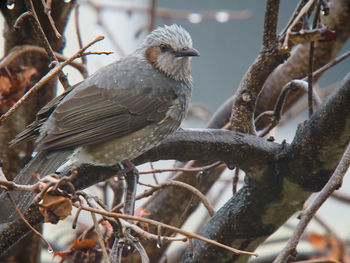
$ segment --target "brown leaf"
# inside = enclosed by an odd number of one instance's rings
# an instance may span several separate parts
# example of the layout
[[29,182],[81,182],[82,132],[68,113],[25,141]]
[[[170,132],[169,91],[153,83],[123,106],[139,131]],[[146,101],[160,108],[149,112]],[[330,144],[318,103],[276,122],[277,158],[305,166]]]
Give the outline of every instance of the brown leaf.
[[18,66],[8,66],[8,67],[0,69],[0,110],[3,112],[7,111],[10,107],[14,104],[28,91],[33,84],[31,80],[32,76],[37,73],[36,69],[32,67]]
[[329,234],[323,235],[322,235],[315,233],[310,233],[308,236],[309,241],[312,246],[317,250],[322,250],[327,251],[327,255],[326,259],[329,260],[343,262],[350,262],[350,259],[349,255],[346,250],[346,245],[344,241],[338,239],[334,236]]
[[100,252],[94,251],[95,246],[96,248],[96,243],[94,240],[90,239],[81,240],[75,239],[74,243],[70,249],[68,250],[56,252],[54,253],[53,258],[57,256],[61,257],[62,259],[66,259],[70,257],[77,259],[78,258],[83,259],[83,261],[78,261],[81,262],[93,262],[88,260],[88,259],[99,258],[94,254],[98,253],[97,254]]
[[[150,211],[149,211],[146,209],[142,207],[139,207],[139,208],[135,210],[134,215],[140,217],[145,217],[149,215],[151,215]],[[135,220],[134,223],[141,228],[146,231],[149,231],[149,225],[148,223],[140,222]]]
[[62,196],[59,196],[50,194],[50,192],[46,192],[40,204],[39,210],[45,218],[45,222],[49,222],[54,224],[58,223],[59,220],[63,220],[64,219],[71,214],[72,207],[72,203],[70,199]]
[[313,232],[308,235],[308,239],[310,243],[315,249],[320,250],[325,249],[327,245],[328,242],[325,236]]
[[81,241],[77,239],[76,239],[73,244],[72,249],[79,249],[88,248],[92,249],[96,247],[96,242],[92,239],[86,239]]

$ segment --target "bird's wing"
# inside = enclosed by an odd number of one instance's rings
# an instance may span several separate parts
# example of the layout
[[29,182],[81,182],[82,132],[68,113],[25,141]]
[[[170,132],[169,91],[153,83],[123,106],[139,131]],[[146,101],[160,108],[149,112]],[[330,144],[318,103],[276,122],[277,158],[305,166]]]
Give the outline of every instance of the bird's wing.
[[46,127],[47,132],[41,135],[38,140],[38,145],[36,150],[55,150],[99,143],[128,135],[152,123],[156,123],[164,119],[172,101],[176,98],[175,94],[169,94],[156,98],[146,95],[148,92],[141,92],[135,93],[128,89],[113,89],[99,88],[95,84],[67,96],[56,108],[48,120],[50,127]]
[[9,142],[9,145],[12,146],[31,140],[37,137],[39,134],[40,129],[43,124],[61,101],[68,93],[72,91],[75,86],[72,86],[60,95],[56,97],[49,102],[42,108],[40,109],[36,115],[36,119],[30,124],[24,130],[18,134],[17,134],[15,138]]

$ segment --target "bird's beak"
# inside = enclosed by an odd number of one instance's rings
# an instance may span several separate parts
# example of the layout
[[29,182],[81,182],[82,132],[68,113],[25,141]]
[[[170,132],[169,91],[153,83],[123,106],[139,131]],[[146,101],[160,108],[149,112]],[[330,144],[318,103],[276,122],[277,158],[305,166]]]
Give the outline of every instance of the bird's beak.
[[185,48],[187,49],[183,49],[175,52],[175,56],[178,57],[183,57],[196,56],[200,56],[200,54],[196,49],[192,48]]

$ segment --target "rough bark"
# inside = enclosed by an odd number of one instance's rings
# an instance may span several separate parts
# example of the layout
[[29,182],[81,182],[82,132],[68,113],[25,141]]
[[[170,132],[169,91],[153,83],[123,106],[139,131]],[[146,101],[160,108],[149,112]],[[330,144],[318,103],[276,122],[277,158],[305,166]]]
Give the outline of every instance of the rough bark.
[[[312,192],[319,191],[325,184],[332,174],[350,140],[350,73],[341,85],[309,120],[298,130],[295,138],[291,145],[282,145],[279,151],[275,153],[275,158],[266,168],[257,172],[262,176],[247,174],[246,185],[234,196],[215,214],[204,228],[201,235],[243,250],[253,251],[269,236],[274,232],[292,215],[301,208],[304,202]],[[188,250],[181,262],[243,262],[247,261],[247,256],[234,255],[221,249],[200,241],[193,241],[193,254]]]

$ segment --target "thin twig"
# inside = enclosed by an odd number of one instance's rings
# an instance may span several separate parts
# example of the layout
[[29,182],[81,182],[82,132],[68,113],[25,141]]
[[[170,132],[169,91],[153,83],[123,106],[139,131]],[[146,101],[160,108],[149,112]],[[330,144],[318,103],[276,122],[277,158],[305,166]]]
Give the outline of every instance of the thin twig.
[[97,24],[101,26],[107,36],[107,37],[112,43],[118,52],[120,57],[125,57],[126,55],[126,53],[122,47],[118,40],[109,28],[107,24],[104,21],[102,13],[102,9],[101,6],[98,5],[93,2],[94,1],[87,0],[87,1],[94,10],[96,12],[97,18]]
[[14,190],[19,191],[32,192],[34,193],[39,191],[39,183],[38,183],[31,185],[21,185],[14,183],[16,182],[10,181],[0,180],[0,185],[3,186],[7,188],[7,190],[12,191]]
[[187,240],[187,238],[163,236],[156,235],[148,232],[146,231],[134,224],[132,224],[127,221],[120,219],[119,221],[121,222],[122,226],[128,228],[132,230],[138,234],[148,239],[158,241],[160,237],[161,241],[162,242],[166,242],[179,241],[186,242]]
[[215,214],[215,210],[214,209],[211,205],[207,199],[204,194],[203,194],[196,188],[190,185],[183,182],[177,181],[168,181],[163,183],[160,185],[169,186],[175,186],[184,188],[189,191],[200,199],[203,204],[208,211],[209,215],[212,216]]
[[285,247],[274,261],[274,263],[281,263],[286,261],[289,255],[295,251],[298,244],[300,238],[308,224],[312,218],[321,206],[329,197],[333,192],[341,186],[343,178],[350,164],[350,143],[349,143],[342,157],[333,174],[328,181],[316,198],[310,205],[309,207],[302,211],[300,221],[296,227],[294,232],[290,239]]
[[[255,123],[257,123],[263,118],[267,117],[270,121],[269,125],[259,134],[260,138],[266,136],[274,127],[278,125],[282,116],[283,108],[287,97],[290,92],[294,92],[300,90],[306,93],[308,92],[308,83],[304,80],[299,80],[295,79],[290,81],[283,87],[281,92],[278,98],[273,111],[267,111],[263,112],[255,119]],[[317,107],[320,105],[321,101],[320,97],[315,90],[311,90],[313,91],[313,104]]]
[[[79,6],[81,6],[77,3],[74,8],[75,27],[77,37],[80,50],[83,46],[83,45],[80,28],[79,17]],[[85,56],[84,56],[81,57],[82,63],[86,68],[87,64],[87,60]],[[88,76],[88,72],[86,72],[86,74],[82,76],[85,78],[89,77]]]
[[[188,232],[173,226],[160,222],[147,218],[128,215],[117,213],[108,212],[88,207],[83,206],[82,209],[90,212],[94,212],[101,215],[108,217],[125,219],[126,220],[131,220],[138,221],[162,227],[178,233],[185,236],[190,238],[194,238],[211,244],[228,250],[236,254],[243,254],[257,257],[258,255],[252,252],[245,251],[239,250],[223,244],[211,239],[206,238],[197,234]],[[79,205],[73,204],[75,207],[79,207]]]
[[103,256],[106,263],[111,263],[109,259],[107,251],[103,238],[103,236],[99,227],[97,219],[95,213],[91,212],[92,220],[93,220],[94,228],[97,234],[99,243],[101,247]]
[[[153,178],[156,184],[159,184],[157,177],[155,172],[153,173],[152,174]],[[151,170],[155,170],[153,164],[153,162],[149,162]]]
[[205,166],[201,167],[187,168],[173,168],[159,169],[155,169],[148,171],[140,171],[139,174],[150,174],[168,172],[201,172],[217,167],[221,165],[225,166],[226,165],[219,161],[212,164]]
[[350,56],[350,51],[347,52],[336,58],[331,61],[314,72],[313,73],[313,78],[317,78],[318,77],[327,70],[334,66],[335,65],[339,63]]
[[149,16],[149,24],[148,31],[151,32],[154,28],[155,24],[156,14],[157,0],[148,0],[150,1]]
[[[103,236],[99,227],[99,224],[97,220],[96,215],[94,212],[90,212],[91,214],[94,226],[94,228],[97,234],[99,243],[101,247],[103,256],[106,263],[111,263],[109,259],[106,247],[104,241]],[[91,202],[90,203],[90,199],[96,200],[95,198],[81,191],[80,193],[79,191],[80,196],[82,196],[85,200],[88,206],[91,207],[95,208]],[[77,208],[79,209],[78,211],[79,213],[82,209],[81,203],[80,201],[80,206]],[[104,209],[105,209],[103,206],[101,207]]]
[[[313,61],[314,55],[315,43],[313,40],[310,44],[309,55],[308,74],[308,112],[309,118],[312,116],[313,112]],[[321,5],[321,1],[319,1],[315,10],[315,14],[313,22],[313,29],[316,28],[318,23],[320,10]]]
[[[152,188],[150,190],[146,191],[139,195],[135,197],[135,200],[138,200],[142,198],[146,197],[163,188],[173,186],[180,187],[184,188],[189,191],[196,196],[201,200],[208,211],[209,215],[212,216],[215,214],[215,211],[205,196],[199,190],[192,186],[183,182],[170,180],[162,183],[158,185],[155,185],[141,184]],[[114,207],[111,211],[117,211],[123,207],[125,203],[121,203]]]
[[[32,0],[25,0],[25,2],[27,9],[31,12],[32,24],[34,29],[36,33],[40,39],[51,61],[55,61],[58,63],[57,57],[56,57],[52,48],[44,32],[38,17],[35,10]],[[60,70],[58,72],[58,77],[64,89],[68,89],[70,85],[69,84],[67,79],[64,73]]]
[[59,32],[51,15],[51,6],[52,0],[48,0],[46,4],[45,0],[41,0],[42,2],[43,8],[44,6],[44,11],[48,18],[51,26],[57,38],[60,39],[62,38],[62,36]]
[[288,47],[288,43],[289,35],[291,32],[291,31],[299,21],[309,10],[313,4],[315,0],[309,0],[308,3],[305,4],[298,14],[294,20],[291,24],[286,31],[285,37],[284,40],[283,45],[286,49]]
[[43,237],[41,233],[34,228],[27,220],[24,216],[22,212],[20,211],[15,202],[12,198],[9,192],[6,192],[6,194],[10,202],[16,211],[17,213],[20,217],[31,230],[45,243],[48,248],[49,251],[53,251],[53,249],[49,242]]
[[51,79],[59,72],[63,69],[62,68],[69,64],[74,60],[79,57],[80,57],[85,54],[84,51],[88,48],[95,43],[104,39],[104,37],[103,36],[99,36],[92,41],[83,48],[81,49],[68,59],[65,61],[57,65],[51,70],[42,78],[19,100],[18,100],[16,104],[12,106],[10,110],[5,114],[3,114],[0,118],[0,125],[5,120],[9,118],[17,109],[31,94],[39,89]]
[[[290,28],[290,27],[295,20],[298,15],[302,9],[308,1],[309,0],[300,0],[300,1],[298,5],[294,11],[292,16],[284,29],[281,31],[280,36],[285,36],[287,29]],[[281,42],[283,40],[282,38]],[[291,30],[293,29],[292,27]],[[294,26],[295,28],[295,25]]]
[[[33,52],[39,53],[45,55],[47,54],[44,48],[42,47],[31,45],[20,45],[22,46],[17,46],[12,49],[11,50],[0,62],[0,68],[6,67],[10,65],[12,62],[14,60],[19,56],[26,53]],[[87,70],[85,66],[78,62],[72,61],[68,64],[76,68],[83,76],[87,76]],[[68,58],[57,52],[54,52],[54,53],[59,61],[64,61],[68,59]]]
[[32,13],[29,11],[25,11],[27,12],[22,13],[16,20],[13,26],[13,27],[17,29],[19,28],[21,23],[23,23],[24,19],[28,18],[32,16]]
[[314,47],[314,41],[313,41],[308,45],[310,45],[309,54],[308,74],[308,90],[307,94],[308,100],[308,112],[309,118],[312,116],[313,112],[313,101],[312,103],[313,97],[313,77],[312,79],[313,65]]

